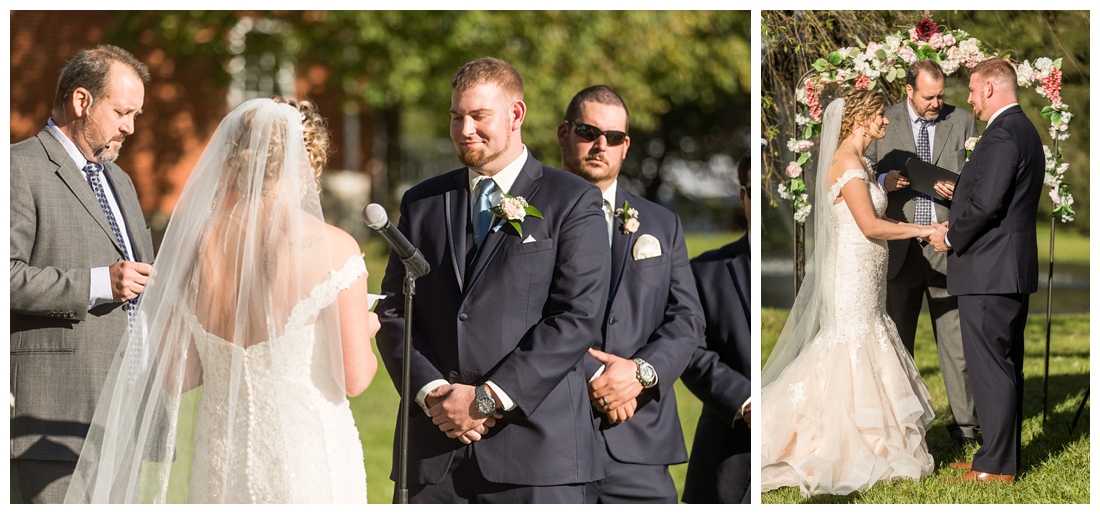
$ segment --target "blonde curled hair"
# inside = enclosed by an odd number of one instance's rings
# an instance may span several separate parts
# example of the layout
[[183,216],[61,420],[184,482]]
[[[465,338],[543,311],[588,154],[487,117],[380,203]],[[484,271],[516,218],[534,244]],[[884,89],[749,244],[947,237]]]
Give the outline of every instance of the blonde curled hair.
[[887,107],[887,96],[882,92],[865,89],[852,89],[844,94],[844,111],[842,115],[838,142],[843,141],[850,135],[858,123],[864,123],[881,109]]
[[308,100],[297,101],[276,96],[272,99],[278,103],[287,104],[297,109],[302,114],[303,135],[311,166],[313,170],[315,179],[320,190],[320,176],[327,163],[330,138],[326,120],[320,115],[315,103]]

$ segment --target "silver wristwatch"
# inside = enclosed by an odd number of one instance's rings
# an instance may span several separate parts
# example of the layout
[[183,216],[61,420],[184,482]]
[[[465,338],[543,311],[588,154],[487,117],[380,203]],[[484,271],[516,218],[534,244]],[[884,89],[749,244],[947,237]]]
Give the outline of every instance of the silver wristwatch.
[[493,414],[497,408],[496,403],[492,396],[487,393],[486,386],[483,384],[475,387],[475,402],[478,412],[487,417]]
[[650,388],[656,385],[658,380],[657,374],[655,369],[651,364],[640,358],[634,358],[633,360],[637,365],[637,370],[636,377],[643,386],[645,388]]

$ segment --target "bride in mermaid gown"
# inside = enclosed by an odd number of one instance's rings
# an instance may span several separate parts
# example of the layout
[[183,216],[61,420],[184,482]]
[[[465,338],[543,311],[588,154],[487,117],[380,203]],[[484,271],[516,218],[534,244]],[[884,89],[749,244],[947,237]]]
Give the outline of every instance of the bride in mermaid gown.
[[762,491],[797,485],[804,494],[844,494],[867,489],[877,482],[927,477],[933,470],[933,461],[923,437],[934,416],[928,392],[885,309],[887,254],[886,239],[929,238],[935,227],[884,220],[887,198],[862,153],[873,139],[884,138],[886,96],[877,92],[853,90],[828,105],[823,124],[814,209],[815,249],[811,266],[782,333],[762,372]]
[[368,387],[378,366],[369,343],[379,324],[367,304],[366,268],[356,240],[341,230],[323,223],[316,179],[326,162],[328,134],[313,104],[275,98],[246,101],[222,121],[186,184],[154,264],[155,276],[139,300],[129,337],[120,344],[65,501],[70,502],[322,503],[366,503],[366,480],[362,447],[347,399]]

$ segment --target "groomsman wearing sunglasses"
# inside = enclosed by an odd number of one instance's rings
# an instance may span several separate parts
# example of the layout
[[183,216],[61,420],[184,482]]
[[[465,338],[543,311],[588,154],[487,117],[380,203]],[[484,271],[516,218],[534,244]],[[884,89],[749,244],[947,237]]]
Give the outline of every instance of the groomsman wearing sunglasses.
[[598,186],[603,193],[608,242],[612,250],[612,272],[601,340],[583,360],[597,433],[597,458],[603,461],[606,478],[596,483],[598,503],[677,503],[677,493],[667,466],[688,461],[673,386],[703,338],[703,315],[689,263],[682,226],[676,213],[617,187],[617,177],[630,145],[627,108],[621,97],[609,87],[600,85],[584,89],[573,98],[556,133],[562,150],[563,168]]

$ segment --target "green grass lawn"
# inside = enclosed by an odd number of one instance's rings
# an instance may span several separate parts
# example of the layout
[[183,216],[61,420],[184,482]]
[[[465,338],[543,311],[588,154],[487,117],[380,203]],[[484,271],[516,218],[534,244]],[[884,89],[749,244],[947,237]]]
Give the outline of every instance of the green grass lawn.
[[[389,478],[392,458],[392,447],[399,405],[399,395],[380,361],[379,372],[365,393],[351,399],[351,406],[363,445],[368,483],[368,502],[373,503],[391,503],[395,486]],[[702,406],[701,402],[677,380],[676,388],[679,411],[687,446],[690,451],[696,425]],[[369,275],[368,282],[370,292],[378,292],[385,269],[388,249],[380,238],[374,238],[363,245]],[[686,241],[690,258],[711,249],[723,246],[741,237],[741,233],[715,233],[711,234],[689,234]],[[682,493],[687,464],[682,464],[669,467],[678,492]]]
[[[947,467],[950,462],[971,460],[974,450],[956,450],[944,427],[951,416],[937,359],[929,317],[923,315],[918,326],[915,362],[932,396],[936,418],[927,435],[928,445],[936,463],[935,472],[922,480],[875,484],[870,490],[844,496],[822,495],[805,498],[797,488],[790,487],[762,493],[763,503],[1090,503],[1090,441],[1089,406],[1085,408],[1074,432],[1069,430],[1078,405],[1090,383],[1089,314],[1060,314],[1053,317],[1051,331],[1051,354],[1048,393],[1048,412],[1046,424],[1042,423],[1043,362],[1045,339],[1045,315],[1029,316],[1025,338],[1025,391],[1021,470],[1012,484],[960,485],[942,483],[941,478],[963,474]],[[762,362],[766,362],[787,316],[786,310],[764,309],[762,313]]]

